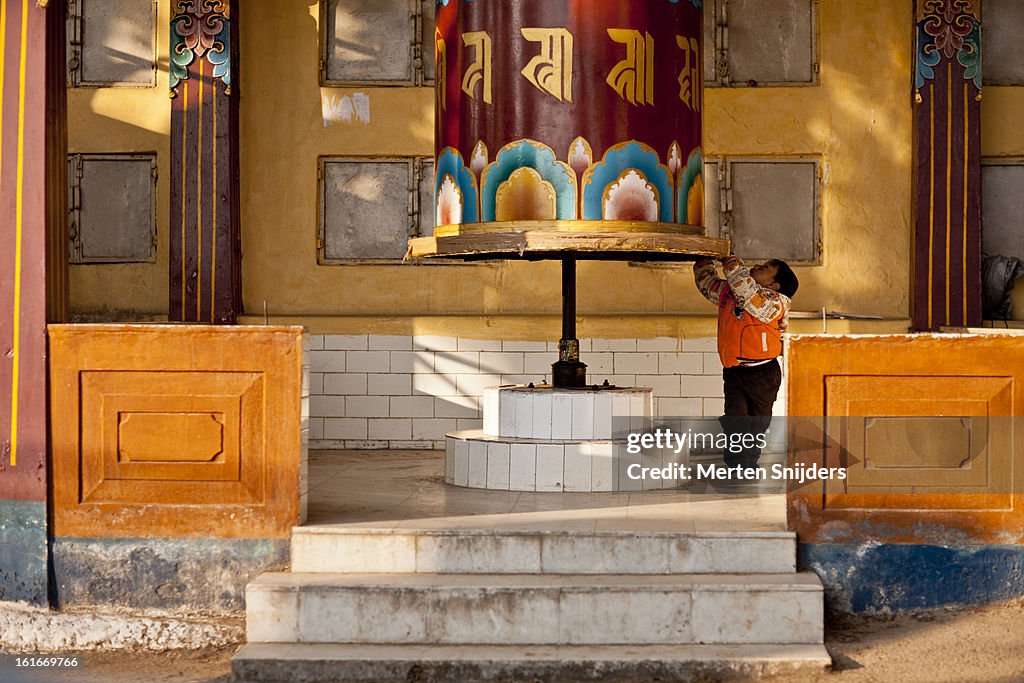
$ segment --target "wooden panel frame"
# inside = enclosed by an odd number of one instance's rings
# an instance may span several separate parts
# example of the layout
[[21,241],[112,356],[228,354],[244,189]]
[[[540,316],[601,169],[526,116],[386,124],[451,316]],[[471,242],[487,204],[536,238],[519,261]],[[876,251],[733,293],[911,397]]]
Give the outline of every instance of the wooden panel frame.
[[[904,396],[887,408],[890,415],[935,415],[959,413],[1006,421],[1007,431],[992,435],[976,467],[985,468],[985,478],[963,478],[964,488],[925,486],[925,492],[910,485],[894,486],[877,479],[853,494],[847,482],[832,482],[814,487],[791,488],[787,496],[788,525],[804,543],[860,543],[872,541],[897,543],[1024,544],[1024,446],[1018,432],[1024,409],[1024,340],[1002,335],[926,335],[837,336],[797,335],[789,338],[787,348],[789,424],[799,425],[799,418],[841,418],[864,409],[857,401],[829,401],[828,386],[843,378],[854,378],[865,387],[891,384],[889,394],[901,387]],[[792,438],[789,456],[790,463],[806,460],[807,448],[799,454]],[[885,396],[876,393],[872,400],[883,401]],[[828,448],[821,449],[822,457],[829,459]],[[863,378],[879,380],[873,386]]]
[[[53,459],[53,534],[62,537],[195,537],[286,538],[300,519],[302,329],[297,327],[232,327],[152,325],[50,325],[49,330]],[[175,433],[175,448],[158,447],[154,453],[132,462],[125,455],[124,416],[136,414],[165,421],[164,433]],[[220,426],[187,434],[198,418],[213,419]],[[180,458],[167,454],[176,448],[183,449]],[[220,439],[215,448],[201,440]],[[180,432],[173,431],[174,419],[182,425]]]

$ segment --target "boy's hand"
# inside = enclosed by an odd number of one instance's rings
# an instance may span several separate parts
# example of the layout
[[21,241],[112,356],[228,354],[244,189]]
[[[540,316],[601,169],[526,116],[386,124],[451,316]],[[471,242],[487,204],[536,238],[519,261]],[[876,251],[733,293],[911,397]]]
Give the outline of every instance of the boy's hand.
[[721,258],[721,262],[724,268],[729,269],[736,267],[741,265],[741,261],[734,255]]

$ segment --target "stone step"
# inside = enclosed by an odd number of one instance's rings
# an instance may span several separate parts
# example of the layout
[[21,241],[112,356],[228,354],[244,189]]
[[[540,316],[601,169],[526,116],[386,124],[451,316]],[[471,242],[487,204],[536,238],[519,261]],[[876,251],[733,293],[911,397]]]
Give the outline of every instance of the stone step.
[[312,526],[295,528],[291,537],[292,570],[296,572],[367,573],[620,574],[787,573],[795,572],[796,538],[791,531],[712,532],[644,531],[581,532],[577,531],[473,529],[386,529]]
[[636,683],[657,680],[748,680],[773,675],[822,673],[831,666],[830,656],[822,644],[784,645],[556,646],[516,645],[349,645],[327,644],[249,644],[240,649],[232,661],[234,680],[243,683],[289,683],[300,680],[309,683],[331,683],[342,680],[353,683],[406,683],[410,681],[430,681],[434,683],[464,683],[468,681],[532,681],[538,683]]
[[811,573],[779,574],[603,575],[357,574],[264,573],[248,585],[246,593],[248,641],[285,643],[448,644],[632,644],[823,643],[823,591],[819,578]]

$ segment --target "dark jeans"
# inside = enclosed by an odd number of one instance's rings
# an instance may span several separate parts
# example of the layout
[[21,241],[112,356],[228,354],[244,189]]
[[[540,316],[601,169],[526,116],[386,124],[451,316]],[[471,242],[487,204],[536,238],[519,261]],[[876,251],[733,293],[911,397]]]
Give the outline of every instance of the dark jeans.
[[740,366],[723,369],[725,404],[724,416],[719,419],[730,445],[739,445],[746,435],[746,443],[738,448],[725,448],[724,459],[727,465],[754,466],[761,453],[757,438],[764,434],[770,425],[772,411],[781,383],[781,369],[777,359],[767,363],[751,367]]

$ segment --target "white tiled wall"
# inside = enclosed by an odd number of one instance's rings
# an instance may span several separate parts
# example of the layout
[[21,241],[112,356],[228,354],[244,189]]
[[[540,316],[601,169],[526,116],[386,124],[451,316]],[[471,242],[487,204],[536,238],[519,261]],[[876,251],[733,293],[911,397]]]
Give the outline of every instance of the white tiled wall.
[[[309,440],[313,448],[443,448],[445,432],[482,428],[482,396],[484,387],[502,384],[542,383],[550,379],[551,364],[558,358],[556,342],[477,340],[439,336],[309,335],[310,397]],[[655,415],[719,416],[723,408],[721,369],[714,338],[688,339],[660,338],[652,339],[580,339],[581,360],[588,365],[588,382],[599,384],[604,381],[623,387],[646,386],[654,388]],[[775,411],[784,406],[784,397],[780,395]]]

